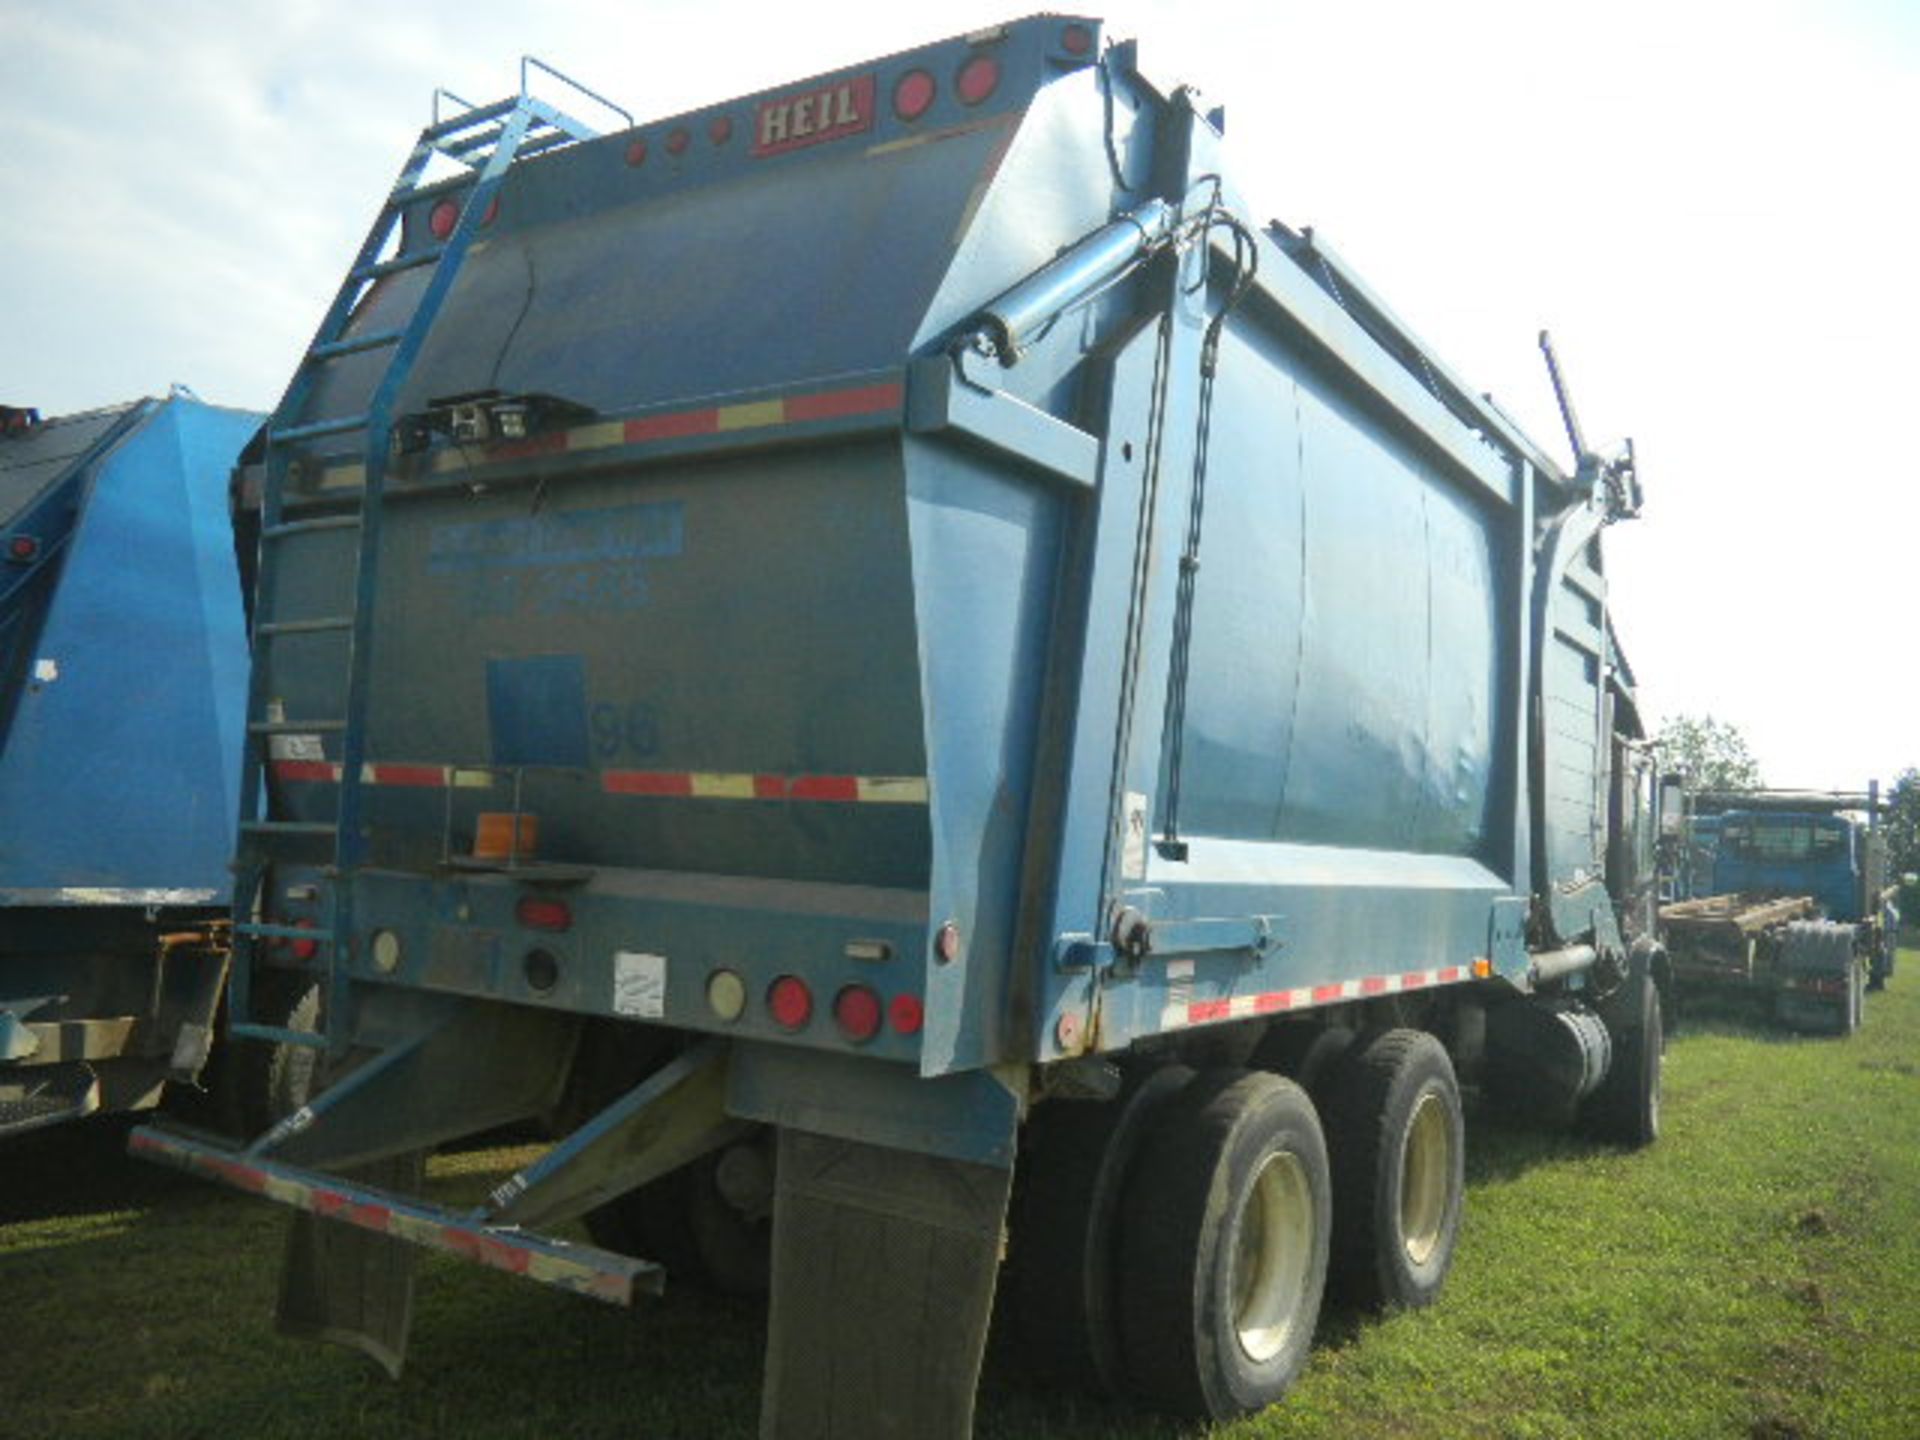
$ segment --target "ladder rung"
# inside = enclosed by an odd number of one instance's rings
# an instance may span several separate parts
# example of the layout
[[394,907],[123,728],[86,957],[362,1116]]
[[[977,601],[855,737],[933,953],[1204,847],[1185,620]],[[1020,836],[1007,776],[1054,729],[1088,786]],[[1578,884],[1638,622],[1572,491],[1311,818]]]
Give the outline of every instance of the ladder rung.
[[287,443],[360,429],[364,428],[369,417],[364,413],[313,422],[307,424],[270,432],[270,439],[275,443]]
[[248,729],[251,734],[266,735],[335,733],[344,731],[348,726],[345,720],[330,719],[326,720],[290,720],[249,722]]
[[519,103],[519,96],[477,107],[429,127],[422,132],[422,139],[430,143],[499,118],[512,112]]
[[350,279],[355,282],[365,282],[436,262],[444,252],[444,245],[434,245],[428,247],[364,266],[350,273]]
[[358,514],[345,514],[286,522],[262,528],[261,535],[262,539],[278,539],[293,535],[323,531],[359,528],[363,522]]
[[515,152],[516,161],[545,151],[576,142],[576,137],[564,131],[557,130],[551,133],[530,138],[522,143]]
[[392,330],[369,333],[317,344],[309,350],[307,358],[318,361],[329,360],[394,344],[403,337],[404,331]]
[[255,634],[266,636],[294,634],[334,632],[351,629],[354,623],[354,616],[334,616],[279,622],[263,622],[255,626]]
[[228,1033],[235,1037],[318,1048],[324,1047],[327,1043],[325,1036],[307,1031],[298,1031],[247,1022],[234,1022],[228,1025]]
[[329,822],[277,821],[272,820],[252,820],[241,822],[240,829],[246,833],[270,836],[333,836],[337,828]]
[[434,182],[395,190],[389,198],[389,205],[404,206],[470,187],[474,184],[475,176],[471,173],[464,173]]
[[495,145],[505,133],[505,124],[498,124],[457,140],[435,143],[434,148],[441,153],[457,160],[462,160],[473,152]]
[[333,935],[319,928],[304,928],[292,926],[250,923],[236,923],[231,928],[234,933],[257,937],[310,941],[320,944],[333,944]]

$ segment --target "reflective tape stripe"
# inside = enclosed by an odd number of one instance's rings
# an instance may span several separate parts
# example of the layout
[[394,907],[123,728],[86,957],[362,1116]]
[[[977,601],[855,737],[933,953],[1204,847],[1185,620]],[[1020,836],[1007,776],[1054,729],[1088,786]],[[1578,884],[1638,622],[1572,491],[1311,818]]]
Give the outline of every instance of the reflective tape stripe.
[[1248,1018],[1466,981],[1473,976],[1469,966],[1447,967],[1331,982],[1315,986],[1199,1000],[1175,997],[1161,1011],[1161,1029],[1168,1029]]
[[[807,801],[840,803],[925,805],[929,799],[927,779],[915,776],[783,775],[746,772],[702,772],[611,770],[600,772],[601,789],[609,795],[739,801]],[[412,763],[370,762],[362,766],[362,784],[398,788],[487,788],[501,776],[482,768]],[[274,760],[269,767],[274,778],[287,783],[338,783],[343,769],[338,761]]]
[[[904,388],[898,381],[693,409],[661,412],[623,420],[600,421],[517,440],[504,440],[437,451],[422,466],[430,474],[464,473],[475,466],[548,455],[589,453],[611,448],[899,411],[904,402]],[[323,490],[353,489],[364,483],[364,465],[354,460],[327,466],[319,484]]]
[[925,777],[883,777],[828,775],[785,776],[761,773],[606,771],[601,774],[603,790],[611,794],[730,800],[779,800],[877,804],[926,804],[930,795]]
[[511,1228],[490,1226],[410,1198],[390,1195],[329,1176],[271,1162],[259,1162],[223,1153],[190,1138],[141,1129],[129,1138],[129,1151],[136,1156],[168,1164],[320,1217],[473,1260],[482,1264],[616,1304],[630,1304],[636,1289],[659,1290],[657,1265]]

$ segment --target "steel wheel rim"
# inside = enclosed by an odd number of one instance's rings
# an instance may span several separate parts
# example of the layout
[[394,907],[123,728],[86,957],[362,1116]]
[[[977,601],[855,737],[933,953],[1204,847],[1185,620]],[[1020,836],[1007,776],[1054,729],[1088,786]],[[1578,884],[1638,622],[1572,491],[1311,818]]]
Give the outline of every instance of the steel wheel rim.
[[1286,1349],[1296,1328],[1308,1285],[1315,1226],[1312,1191],[1303,1161],[1290,1151],[1277,1151],[1265,1156],[1243,1203],[1236,1229],[1229,1288],[1237,1343],[1250,1361],[1264,1364]]
[[1431,1089],[1420,1096],[1408,1126],[1404,1148],[1399,1201],[1401,1238],[1407,1259],[1416,1268],[1429,1264],[1440,1246],[1448,1205],[1453,1155],[1453,1133],[1443,1098]]

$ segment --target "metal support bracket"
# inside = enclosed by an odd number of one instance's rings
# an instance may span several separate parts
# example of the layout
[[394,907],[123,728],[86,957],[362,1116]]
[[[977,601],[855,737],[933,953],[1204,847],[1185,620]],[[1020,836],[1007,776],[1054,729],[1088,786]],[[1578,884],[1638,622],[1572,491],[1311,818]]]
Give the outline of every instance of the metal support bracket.
[[957,357],[931,356],[910,365],[906,415],[909,431],[920,434],[951,434],[1026,463],[1077,486],[1092,488],[1097,481],[1100,444],[1092,435],[1002,391],[969,381]]
[[579,1128],[574,1134],[493,1191],[487,1207],[475,1216],[496,1224],[549,1225],[571,1219],[724,1145],[751,1128],[749,1122],[731,1119],[726,1112],[727,1048],[711,1040],[678,1057]]

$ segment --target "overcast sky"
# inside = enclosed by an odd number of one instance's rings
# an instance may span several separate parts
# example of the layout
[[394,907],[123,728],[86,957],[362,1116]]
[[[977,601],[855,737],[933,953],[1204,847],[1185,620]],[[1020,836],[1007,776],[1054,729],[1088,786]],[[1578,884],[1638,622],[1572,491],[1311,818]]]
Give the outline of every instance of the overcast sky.
[[[1552,454],[1567,450],[1533,337],[1552,328],[1591,441],[1637,440],[1647,516],[1610,533],[1616,617],[1651,715],[1709,711],[1743,728],[1771,783],[1851,787],[1920,763],[1920,648],[1912,639],[1920,476],[1912,434],[1920,360],[1920,4],[1915,0],[1328,3],[1115,4],[1107,33],[1138,36],[1149,76],[1195,84],[1227,111],[1229,147],[1256,218],[1314,225],[1458,371],[1501,401]],[[537,54],[649,119],[1015,17],[1017,2],[947,4],[419,3],[0,0],[0,401],[64,413],[185,384],[217,403],[272,405],[422,120],[435,84],[483,101],[512,91],[521,53]]]

